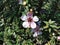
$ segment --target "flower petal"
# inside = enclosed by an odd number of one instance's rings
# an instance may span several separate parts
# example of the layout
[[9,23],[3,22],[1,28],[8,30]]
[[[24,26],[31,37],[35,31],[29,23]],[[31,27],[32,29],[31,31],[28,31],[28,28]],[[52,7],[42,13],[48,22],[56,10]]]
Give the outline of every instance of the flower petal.
[[39,22],[39,18],[36,16],[34,16],[33,19],[33,21],[37,22],[38,20]]
[[29,23],[27,22],[23,22],[22,26],[25,28],[29,28]]
[[31,27],[32,29],[36,28],[36,23],[32,22],[31,23]]
[[27,17],[28,16],[25,15],[21,16],[21,20],[24,21],[28,20],[27,19]]
[[42,32],[34,32],[33,37],[37,37],[37,36],[42,34]]
[[36,31],[33,35],[33,37],[37,37],[38,35]]

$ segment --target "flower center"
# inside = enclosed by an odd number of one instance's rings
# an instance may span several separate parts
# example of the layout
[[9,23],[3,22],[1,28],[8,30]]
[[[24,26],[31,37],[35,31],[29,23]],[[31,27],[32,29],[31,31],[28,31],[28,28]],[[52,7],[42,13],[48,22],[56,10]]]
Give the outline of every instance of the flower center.
[[28,19],[28,22],[32,22],[32,18],[30,16]]

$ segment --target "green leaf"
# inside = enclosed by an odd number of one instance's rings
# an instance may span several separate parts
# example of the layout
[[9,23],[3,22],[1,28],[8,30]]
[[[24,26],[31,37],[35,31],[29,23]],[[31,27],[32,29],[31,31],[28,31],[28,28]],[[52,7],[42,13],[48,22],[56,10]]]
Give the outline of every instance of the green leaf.
[[54,22],[56,21],[52,21],[50,18],[49,23],[50,24],[56,23]]
[[55,25],[50,25],[50,27],[58,29],[58,28],[60,28]]
[[51,33],[51,28],[49,28],[49,33]]

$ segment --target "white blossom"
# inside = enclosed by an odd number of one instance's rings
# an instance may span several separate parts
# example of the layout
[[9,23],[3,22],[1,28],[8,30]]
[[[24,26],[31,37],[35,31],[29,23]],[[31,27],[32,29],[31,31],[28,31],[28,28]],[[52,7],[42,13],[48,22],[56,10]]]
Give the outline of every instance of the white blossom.
[[22,24],[23,27],[26,28],[32,28],[32,29],[36,28],[36,23],[35,22],[39,21],[39,18],[36,16],[33,17],[33,14],[29,12],[28,11],[27,15],[25,15],[21,16],[21,20],[24,21]]

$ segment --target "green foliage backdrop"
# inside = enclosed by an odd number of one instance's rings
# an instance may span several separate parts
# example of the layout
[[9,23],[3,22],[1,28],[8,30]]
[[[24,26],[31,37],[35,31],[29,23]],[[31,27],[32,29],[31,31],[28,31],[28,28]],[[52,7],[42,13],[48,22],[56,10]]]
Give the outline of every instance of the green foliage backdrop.
[[[60,0],[24,0],[28,3],[25,5],[19,4],[19,0],[0,0],[0,45],[60,45],[60,41],[58,40],[57,39],[58,36],[60,36]],[[22,15],[27,13],[28,11],[29,10],[32,9],[33,9],[33,14],[37,16],[38,16],[41,21],[41,23],[40,28],[44,29],[42,31],[42,35],[36,36],[38,37],[33,37],[33,34],[31,32],[32,29],[26,29],[22,27],[22,20],[20,18]]]

